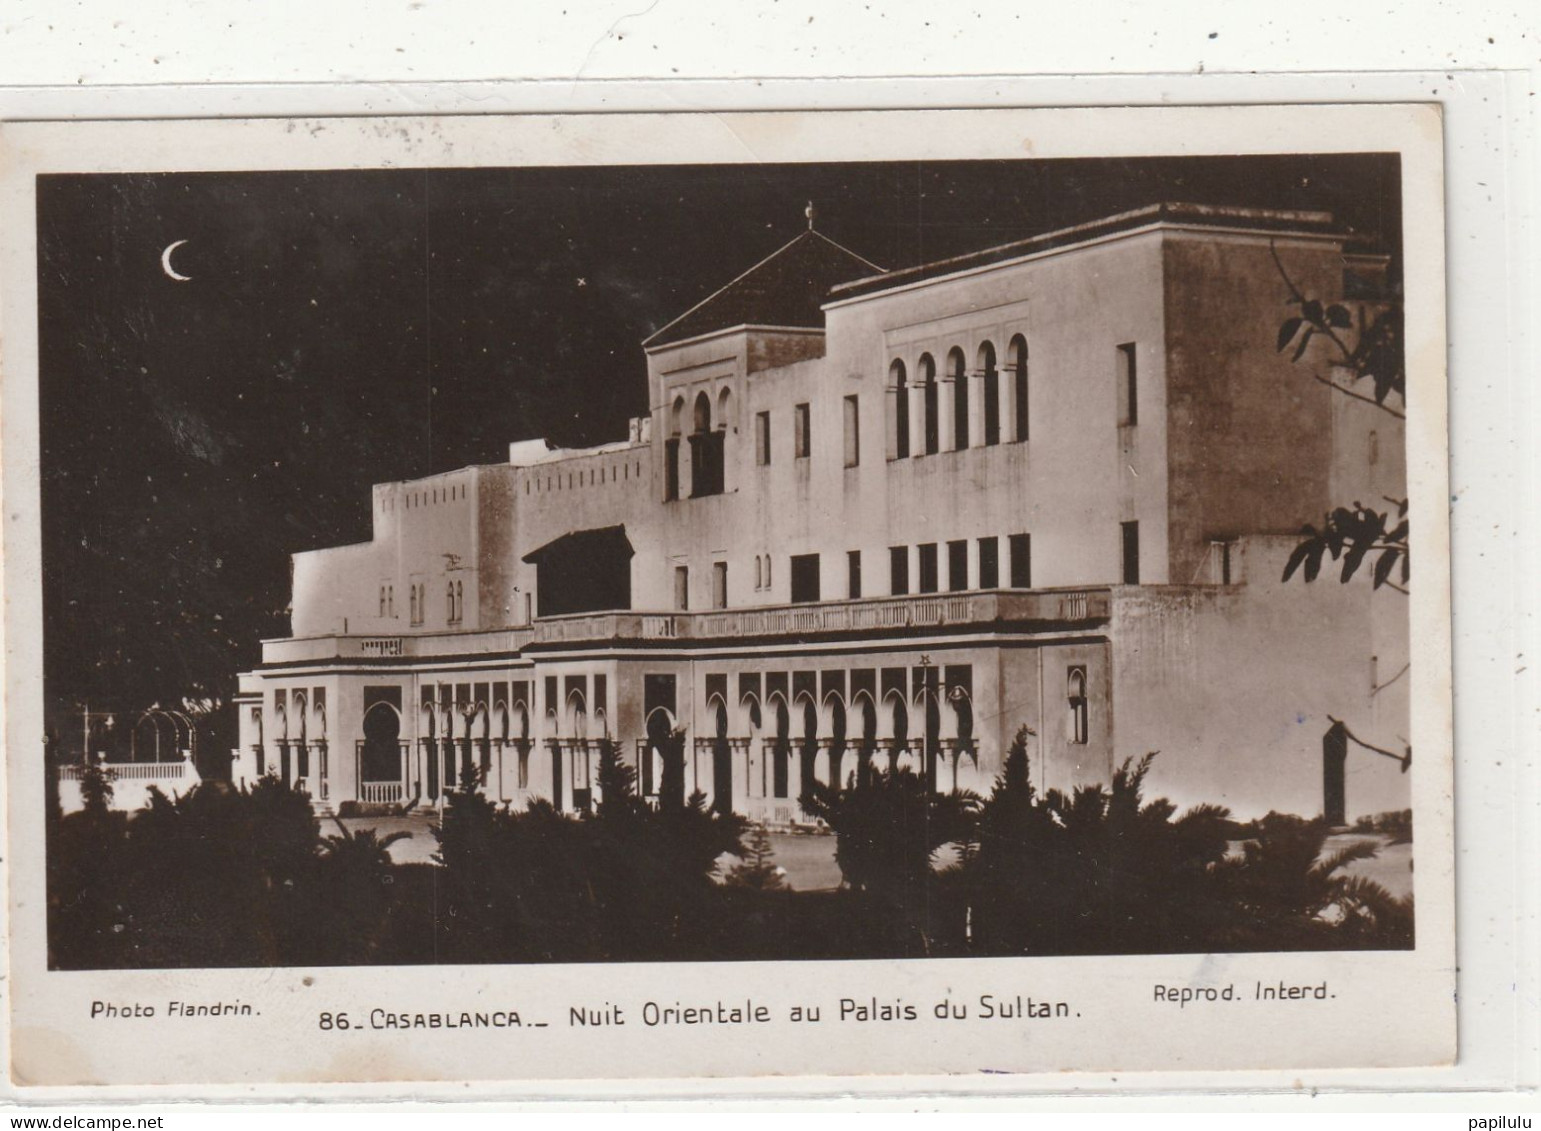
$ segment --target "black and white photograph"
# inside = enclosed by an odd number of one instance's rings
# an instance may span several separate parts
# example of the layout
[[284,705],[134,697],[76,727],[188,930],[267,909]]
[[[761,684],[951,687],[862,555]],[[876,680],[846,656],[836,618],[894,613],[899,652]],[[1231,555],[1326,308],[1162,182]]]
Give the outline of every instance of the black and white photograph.
[[[253,164],[44,172],[35,177],[38,709],[34,742],[10,747],[13,837],[25,826],[41,883],[29,912],[47,974],[154,972],[156,991],[91,995],[91,1020],[127,1037],[139,1016],[233,1025],[262,1013],[247,991],[170,992],[181,975],[370,967],[401,983],[492,967],[626,986],[629,963],[674,986],[622,1004],[614,987],[527,1011],[487,998],[397,1009],[381,994],[307,1012],[306,1030],[538,1027],[701,1027],[699,1037],[784,1020],[782,1004],[695,987],[715,964],[791,986],[902,959],[902,971],[1016,971],[955,999],[839,988],[794,1007],[814,1023],[1076,1025],[1091,1006],[1030,977],[1040,960],[1173,956],[1219,974],[1138,982],[1142,1010],[1328,1010],[1345,990],[1332,962],[1437,961],[1450,945],[1449,884],[1448,735],[1416,724],[1414,706],[1448,717],[1447,635],[1415,633],[1417,602],[1440,615],[1446,536],[1417,504],[1419,464],[1443,463],[1443,431],[1408,426],[1426,395],[1442,430],[1443,376],[1408,302],[1438,303],[1440,282],[1408,268],[1407,154],[1366,131],[1354,146],[1124,155],[939,154],[719,160],[669,139],[666,160],[560,159],[284,167],[280,147]],[[1285,962],[1230,974],[1246,954]]]

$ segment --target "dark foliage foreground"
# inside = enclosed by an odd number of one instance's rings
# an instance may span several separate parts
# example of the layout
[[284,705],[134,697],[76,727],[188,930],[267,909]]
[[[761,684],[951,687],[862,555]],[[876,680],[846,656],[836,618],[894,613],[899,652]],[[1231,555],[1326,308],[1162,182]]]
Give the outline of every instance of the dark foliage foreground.
[[[1342,874],[1346,865],[1375,853],[1367,841],[1324,855],[1325,826],[1276,814],[1241,827],[1218,808],[1200,807],[1179,816],[1169,802],[1141,797],[1149,760],[1122,768],[1109,786],[1039,794],[1028,781],[1024,734],[1020,735],[989,798],[929,793],[913,773],[876,771],[863,791],[815,788],[803,802],[834,831],[845,887],[832,893],[785,891],[772,864],[768,839],[739,818],[711,813],[700,796],[655,810],[636,795],[634,772],[606,745],[600,765],[600,805],[582,818],[563,815],[542,801],[510,813],[472,789],[452,795],[437,831],[439,865],[392,865],[388,837],[342,829],[324,837],[305,798],[270,779],[242,792],[211,782],[173,801],[157,795],[133,820],[109,810],[110,782],[87,782],[85,811],[49,823],[49,940],[56,969],[649,960],[724,960],[1410,948],[1413,907],[1372,882]],[[716,861],[726,853],[743,859],[719,884]],[[943,845],[956,845],[956,862],[939,871],[934,861]]]

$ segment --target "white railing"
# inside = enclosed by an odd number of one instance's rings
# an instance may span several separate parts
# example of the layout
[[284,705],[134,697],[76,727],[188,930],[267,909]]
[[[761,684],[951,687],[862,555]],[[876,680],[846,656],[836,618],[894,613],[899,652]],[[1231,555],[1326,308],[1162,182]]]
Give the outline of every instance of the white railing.
[[390,804],[401,803],[404,799],[404,790],[403,783],[399,781],[381,782],[360,782],[360,802],[374,804]]
[[[182,780],[188,776],[187,760],[177,762],[141,763],[100,763],[100,768],[114,781],[137,781]],[[66,781],[79,781],[83,779],[84,767],[79,765],[60,766],[60,779]]]
[[535,643],[560,643],[613,639],[730,639],[922,628],[958,627],[996,623],[1060,625],[1107,619],[1112,595],[1108,589],[1066,591],[1048,590],[930,594],[798,605],[665,614],[622,612],[585,614],[541,620],[533,627]]
[[368,656],[384,656],[397,657],[403,655],[403,643],[401,638],[370,638],[363,640],[360,647],[363,655]]

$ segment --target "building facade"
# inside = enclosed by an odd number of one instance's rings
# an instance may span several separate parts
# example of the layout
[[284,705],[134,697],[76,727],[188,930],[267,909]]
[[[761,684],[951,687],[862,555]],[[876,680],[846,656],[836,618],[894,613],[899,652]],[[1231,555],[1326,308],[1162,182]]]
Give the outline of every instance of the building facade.
[[275,773],[304,783],[320,806],[433,804],[472,775],[495,801],[547,798],[568,811],[592,804],[599,738],[617,740],[651,796],[664,785],[664,759],[683,755],[686,791],[772,824],[798,822],[804,782],[862,782],[869,765],[910,765],[940,788],[988,789],[1018,728],[1027,726],[1033,781],[1049,789],[1106,781],[1123,760],[1159,750],[1148,787],[1182,805],[1215,802],[1246,818],[1272,810],[1347,818],[1408,805],[1405,763],[1338,753],[1324,735],[1336,718],[1373,743],[1400,750],[1408,726],[1406,596],[1368,583],[1279,581],[1300,527],[1335,506],[1407,495],[1401,422],[1314,379],[1333,359],[1315,348],[1297,365],[1274,348],[1290,289],[1371,314],[1387,257],[1353,249],[1328,215],[1165,204],[923,267],[887,272],[809,229],[644,342],[650,409],[623,441],[577,452],[517,442],[505,462],[374,487],[371,541],[294,555],[292,637],[264,642],[261,666],[241,678],[239,776]]

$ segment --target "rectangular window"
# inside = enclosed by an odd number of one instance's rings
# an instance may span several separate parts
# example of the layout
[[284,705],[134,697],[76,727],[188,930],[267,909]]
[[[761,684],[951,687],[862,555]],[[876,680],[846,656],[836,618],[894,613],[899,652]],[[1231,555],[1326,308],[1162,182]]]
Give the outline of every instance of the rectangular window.
[[820,600],[820,574],[818,553],[805,555],[792,555],[791,560],[791,599],[792,603],[815,602]]
[[859,466],[860,460],[859,414],[858,398],[855,394],[844,397],[844,467],[849,468]]
[[756,461],[758,466],[768,466],[771,462],[771,438],[770,415],[769,411],[763,411],[756,414],[755,425]]
[[795,405],[794,412],[795,433],[794,438],[794,457],[800,459],[809,457],[811,449],[811,425],[810,406],[806,402]]
[[999,541],[997,537],[981,538],[978,543],[979,553],[979,569],[978,588],[983,589],[996,589],[999,585]]
[[1137,521],[1121,523],[1122,553],[1122,576],[1124,584],[1137,585],[1140,580],[1139,525]]
[[1009,537],[1010,573],[1010,588],[1027,589],[1032,588],[1031,554],[1031,545],[1030,534],[1014,534]]
[[727,605],[727,562],[715,562],[713,566],[713,607],[717,609],[725,609]]
[[[679,499],[680,471],[680,441],[678,436],[665,440],[665,501],[674,501]],[[546,484],[549,490],[550,484],[549,477]]]
[[861,552],[858,550],[848,551],[847,557],[848,577],[848,598],[853,599],[858,599],[862,597]]
[[947,546],[948,556],[948,590],[953,591],[962,591],[968,589],[968,541],[950,541]]
[[929,543],[918,546],[919,566],[918,593],[936,593],[939,586],[938,553],[937,543]]
[[908,547],[890,547],[890,594],[895,595],[908,595],[909,589]]
[[1117,346],[1117,376],[1118,420],[1119,426],[1135,426],[1138,422],[1138,387],[1135,343],[1125,343]]
[[689,572],[688,567],[678,565],[675,569],[675,607],[679,610],[689,610]]

